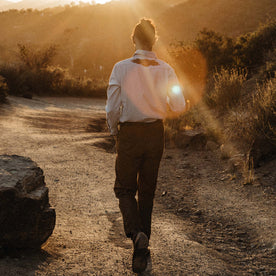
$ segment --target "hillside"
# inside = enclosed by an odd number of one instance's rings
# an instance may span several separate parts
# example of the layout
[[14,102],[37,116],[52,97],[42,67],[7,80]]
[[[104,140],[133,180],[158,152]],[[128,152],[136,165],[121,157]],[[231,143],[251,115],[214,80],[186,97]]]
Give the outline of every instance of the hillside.
[[133,46],[130,39],[130,35],[133,27],[140,17],[145,16],[152,17],[156,22],[160,39],[156,46],[160,56],[160,46],[167,46],[175,40],[192,40],[202,28],[208,28],[234,36],[256,29],[260,22],[264,22],[269,18],[276,18],[276,7],[274,0],[265,0],[261,2],[256,0],[233,1],[223,0],[193,0],[183,1],[179,4],[180,0],[163,1],[151,0],[134,0],[130,1],[117,1],[101,5],[91,5],[58,7],[41,10],[23,10],[19,11],[13,10],[0,13],[0,62],[14,62],[16,57],[17,45],[19,43],[39,46],[53,44],[58,45],[58,55],[56,59],[56,63],[79,75],[86,71],[89,77],[107,77],[114,63],[120,59],[128,57],[133,51]]
[[158,18],[158,22],[164,22],[167,24],[161,24],[162,28],[162,32],[166,34],[168,39],[185,40],[190,40],[194,39],[197,33],[204,28],[210,29],[232,36],[237,36],[247,32],[254,31],[259,24],[271,18],[276,18],[276,6],[274,0],[242,0],[244,1],[236,0],[190,0],[176,6],[172,7],[166,11]]
[[11,9],[27,9],[31,8],[36,9],[43,9],[51,7],[63,6],[64,5],[70,4],[73,2],[70,0],[58,0],[60,1],[54,0],[45,0],[41,1],[31,0],[23,0],[18,2],[14,2],[2,0],[0,2],[0,11],[5,11]]
[[11,2],[3,0],[0,0],[0,11],[4,9],[5,7],[11,3]]

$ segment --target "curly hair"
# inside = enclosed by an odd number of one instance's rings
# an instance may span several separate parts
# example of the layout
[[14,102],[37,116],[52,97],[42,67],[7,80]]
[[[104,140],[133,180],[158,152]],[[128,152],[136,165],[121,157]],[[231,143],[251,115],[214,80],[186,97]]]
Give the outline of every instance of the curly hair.
[[152,49],[152,47],[156,41],[157,39],[156,32],[156,28],[152,20],[150,19],[142,18],[136,25],[133,30],[132,35],[132,40],[135,44],[134,38],[139,41],[139,43],[146,47],[144,48]]

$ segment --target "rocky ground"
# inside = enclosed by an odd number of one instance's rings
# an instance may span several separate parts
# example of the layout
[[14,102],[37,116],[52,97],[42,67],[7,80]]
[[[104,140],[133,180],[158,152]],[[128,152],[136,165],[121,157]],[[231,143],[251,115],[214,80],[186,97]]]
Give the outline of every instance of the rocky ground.
[[[115,155],[112,149],[112,145],[105,128],[103,100],[62,98],[39,98],[31,100],[10,97],[10,105],[3,105],[0,110],[0,154],[15,154],[29,157],[37,163],[44,171],[46,183],[49,188],[50,203],[56,210],[57,219],[54,233],[40,251],[24,251],[0,252],[0,275],[132,275],[131,266],[132,243],[124,237],[122,223],[117,201],[113,193]],[[151,275],[276,275],[276,184],[275,160],[267,163],[255,170],[255,180],[252,184],[244,185],[240,178],[229,169],[228,160],[221,160],[219,148],[196,150],[167,147],[161,163],[153,217],[153,232],[150,244],[153,264],[153,271]]]

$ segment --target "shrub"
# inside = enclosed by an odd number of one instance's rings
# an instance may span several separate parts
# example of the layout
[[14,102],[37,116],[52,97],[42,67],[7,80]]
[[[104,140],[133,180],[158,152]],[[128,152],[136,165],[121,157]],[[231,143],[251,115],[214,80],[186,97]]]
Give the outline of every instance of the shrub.
[[251,121],[251,129],[250,131],[252,136],[252,140],[259,136],[264,137],[267,141],[276,145],[276,78],[272,79],[262,86],[259,86],[256,95],[253,96],[252,102],[249,108],[249,110],[252,116]]
[[236,65],[249,68],[254,71],[257,67],[263,64],[266,53],[271,50],[275,47],[276,39],[276,21],[272,21],[260,26],[255,32],[248,33],[239,37],[236,42],[235,49]]
[[272,49],[274,50],[268,52],[265,57],[265,64],[260,70],[261,75],[261,79],[265,81],[272,79],[270,78],[275,78],[276,66],[276,48]]
[[229,70],[222,68],[220,72],[215,72],[213,75],[214,86],[212,90],[207,92],[205,96],[205,100],[208,105],[216,109],[221,112],[225,112],[230,108],[238,104],[240,100],[242,93],[244,81],[246,80],[247,74],[246,70],[241,70],[233,68]]
[[18,44],[19,52],[19,58],[20,60],[27,69],[36,71],[44,69],[48,67],[52,62],[57,53],[57,48],[54,44],[46,48],[37,50],[30,46],[27,46],[22,44]]
[[7,96],[8,88],[6,83],[3,77],[0,74],[0,103],[5,103],[7,100]]
[[214,115],[212,111],[210,111],[208,107],[202,102],[201,102],[196,105],[192,107],[187,111],[177,118],[171,119],[166,119],[165,124],[166,138],[169,138],[169,140],[173,140],[177,135],[179,131],[187,129],[202,129],[205,133],[208,138],[216,142],[221,142],[223,138],[223,134],[222,129],[219,122]]
[[56,52],[56,48],[52,46],[42,50],[37,50],[29,46],[18,44],[19,52],[19,56],[20,64],[14,65],[5,65],[0,68],[0,73],[4,76],[7,81],[7,84],[12,95],[20,96],[26,94],[36,94],[40,95],[47,94],[52,94],[55,83],[60,74],[56,74],[56,71],[51,71],[47,69],[54,56]]
[[256,93],[252,95],[250,102],[242,105],[237,112],[232,112],[226,122],[226,133],[229,138],[243,145],[244,152],[250,151],[256,141],[261,142],[258,146],[262,152],[261,147],[271,145],[275,148],[276,142],[276,79],[274,78],[263,85],[258,85]]
[[179,78],[184,88],[185,99],[189,100],[189,104],[192,106],[199,102],[201,100],[204,93],[205,89],[207,74],[207,65],[206,60],[203,56],[201,52],[194,48],[185,46],[180,43],[171,47],[170,55],[172,58],[171,62],[175,68],[177,72]]
[[199,33],[194,43],[196,48],[203,54],[207,61],[209,72],[211,73],[216,70],[220,70],[221,67],[227,68],[238,67],[246,68],[253,72],[256,71],[257,67],[263,64],[265,59],[265,55],[275,47],[276,39],[276,20],[270,21],[265,24],[260,26],[256,31],[245,34],[235,39],[228,37],[214,31],[205,29],[200,32]]
[[7,65],[3,65],[0,69],[0,74],[5,78],[7,85],[9,89],[9,94],[13,95],[18,96],[21,94],[21,90],[23,89],[23,84],[21,80],[21,73],[19,68],[14,66]]
[[105,81],[75,78],[69,75],[68,71],[58,66],[51,66],[50,64],[56,52],[56,47],[51,46],[43,50],[38,50],[22,45],[18,45],[19,49],[19,57],[22,64],[12,65],[5,65],[0,68],[0,73],[6,78],[10,93],[10,94],[18,96],[28,95],[53,96],[84,96],[105,97],[106,85]]
[[203,54],[207,61],[208,67],[209,72],[211,72],[222,67],[231,67],[234,63],[234,54],[235,44],[232,38],[227,37],[220,34],[211,30],[203,29],[205,30],[200,31],[195,41],[195,47]]

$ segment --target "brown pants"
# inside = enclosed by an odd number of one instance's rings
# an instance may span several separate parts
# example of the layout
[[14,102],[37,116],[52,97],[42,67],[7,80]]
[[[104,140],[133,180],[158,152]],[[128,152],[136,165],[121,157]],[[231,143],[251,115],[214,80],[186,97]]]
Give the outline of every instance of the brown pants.
[[[117,147],[116,172],[116,179],[114,189],[116,197],[119,199],[119,205],[123,218],[126,236],[134,239],[137,233],[141,231],[145,233],[150,239],[151,229],[151,218],[159,166],[163,152],[164,140],[164,130],[162,120],[151,123],[121,123],[119,133]],[[135,197],[138,190],[138,201]]]

